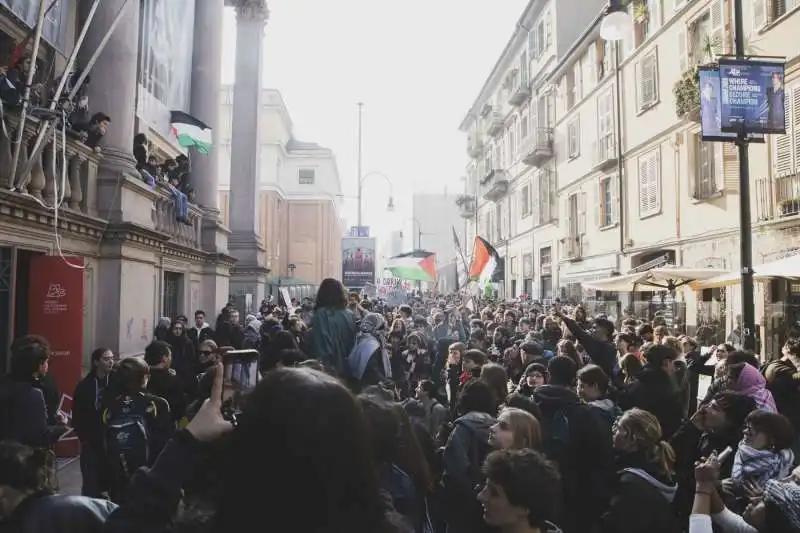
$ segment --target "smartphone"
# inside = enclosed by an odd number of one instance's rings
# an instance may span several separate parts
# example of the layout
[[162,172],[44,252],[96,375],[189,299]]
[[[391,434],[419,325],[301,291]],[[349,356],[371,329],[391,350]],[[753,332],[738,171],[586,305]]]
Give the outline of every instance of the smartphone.
[[733,448],[731,446],[727,446],[717,457],[717,464],[722,465],[726,460],[733,452]]
[[223,353],[222,357],[223,369],[222,412],[230,421],[235,421],[237,415],[241,413],[247,395],[254,390],[258,382],[260,367],[260,355],[258,351],[253,349],[234,350]]

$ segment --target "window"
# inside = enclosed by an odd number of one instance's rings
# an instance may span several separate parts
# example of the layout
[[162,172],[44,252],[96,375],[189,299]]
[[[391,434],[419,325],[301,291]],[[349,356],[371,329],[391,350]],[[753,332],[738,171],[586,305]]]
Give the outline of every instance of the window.
[[614,125],[613,111],[614,111],[613,95],[611,90],[597,96],[598,137],[597,152],[597,161],[602,162],[615,158]]
[[527,138],[528,134],[529,124],[529,120],[528,115],[529,111],[527,107],[524,107],[521,112],[520,129],[520,133],[519,137],[520,141]]
[[704,199],[715,195],[718,191],[717,183],[718,179],[717,164],[718,164],[717,157],[716,143],[702,141],[700,133],[694,136],[695,148],[695,178],[694,197],[698,199]]
[[596,72],[597,68],[595,43],[592,43],[587,50],[582,60],[582,64],[584,71],[582,78],[584,94],[587,94],[596,86],[598,77]]
[[684,45],[688,59],[689,64],[698,65],[712,62],[716,56],[727,52],[727,47],[724,29],[723,0],[712,0],[707,10],[703,11],[701,15],[693,20],[688,27],[688,46]]
[[510,274],[513,276],[517,275],[517,257],[511,257],[510,260]]
[[532,30],[528,33],[528,43],[530,59],[537,59],[545,52],[552,43],[552,25],[550,13],[546,12],[539,20]]
[[656,148],[655,150],[643,155],[638,158],[638,167],[639,179],[638,183],[639,193],[639,211],[640,217],[650,216],[659,212],[660,208],[660,149]]
[[568,157],[572,159],[578,157],[580,154],[580,137],[579,118],[576,117],[567,124]]
[[507,131],[508,139],[508,149],[509,161],[514,161],[516,154],[516,137],[517,121],[516,116],[509,126]]
[[547,266],[552,264],[552,251],[550,246],[546,247],[540,248],[540,267]]
[[527,86],[529,82],[529,78],[528,73],[529,69],[529,65],[527,57],[527,52],[523,51],[520,56],[519,63],[519,78],[520,86]]
[[643,111],[655,105],[658,101],[658,74],[657,49],[654,49],[643,57],[636,63],[635,68],[637,106],[639,111]]
[[786,135],[774,135],[772,144],[773,154],[773,163],[776,176],[781,177],[795,173],[800,166],[800,86],[785,88],[785,107]]
[[527,217],[530,213],[530,188],[527,184],[520,190],[520,208],[521,214],[523,218]]
[[534,224],[539,225],[549,223],[555,220],[556,216],[556,207],[557,189],[555,181],[555,174],[549,170],[541,170],[536,174],[532,190],[534,198],[532,202],[534,213]]
[[598,185],[598,226],[601,228],[612,226],[615,222],[615,205],[616,193],[614,185],[615,180],[610,176],[605,176],[600,178]]
[[754,0],[754,19],[759,13],[763,13],[762,18],[765,18],[760,25],[755,25],[756,21],[754,20],[754,27],[759,28],[765,24],[770,23],[781,17],[796,7],[800,6],[800,0]]
[[567,71],[566,76],[567,111],[575,105],[581,100],[581,65],[579,60]]
[[313,185],[315,182],[315,169],[299,169],[298,175],[299,177],[299,184],[304,185]]

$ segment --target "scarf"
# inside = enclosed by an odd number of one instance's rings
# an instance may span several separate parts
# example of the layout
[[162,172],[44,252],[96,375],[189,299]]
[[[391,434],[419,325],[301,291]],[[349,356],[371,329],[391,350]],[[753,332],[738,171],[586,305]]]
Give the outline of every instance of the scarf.
[[752,481],[762,488],[769,479],[781,479],[789,475],[794,461],[794,455],[791,449],[786,449],[775,452],[771,450],[759,450],[747,445],[743,439],[738,446],[732,470],[732,478],[735,486],[741,488],[745,481]]
[[781,513],[792,525],[796,530],[800,530],[800,486],[791,482],[785,482],[774,480],[770,480],[765,483],[764,501],[777,507]]
[[733,390],[739,394],[751,397],[756,403],[757,409],[769,412],[776,413],[777,411],[773,397],[770,391],[766,389],[766,381],[759,371],[759,370],[748,364],[745,364]]
[[363,376],[370,359],[375,352],[380,350],[384,375],[387,379],[392,377],[391,364],[386,347],[383,333],[386,323],[382,315],[375,313],[369,313],[361,320],[353,349],[348,357],[348,362],[352,376],[360,380]]

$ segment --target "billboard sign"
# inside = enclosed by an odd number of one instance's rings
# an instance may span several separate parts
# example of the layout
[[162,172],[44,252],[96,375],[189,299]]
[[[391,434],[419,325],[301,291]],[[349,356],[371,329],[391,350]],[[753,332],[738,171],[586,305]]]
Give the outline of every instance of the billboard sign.
[[346,237],[342,239],[342,281],[345,287],[350,288],[362,288],[368,283],[374,283],[375,279],[375,239],[367,237]]
[[785,134],[785,120],[784,63],[742,60],[724,59],[719,62],[721,112],[720,117],[722,131],[737,133],[743,129],[745,133]]
[[[737,137],[737,133],[726,132],[722,131],[721,110],[721,94],[720,71],[716,66],[702,66],[698,68],[700,95],[700,108],[701,136],[703,141],[710,141],[733,142]],[[748,134],[750,142],[765,142],[763,134]]]
[[349,234],[350,237],[370,237],[370,228],[367,226],[351,226]]

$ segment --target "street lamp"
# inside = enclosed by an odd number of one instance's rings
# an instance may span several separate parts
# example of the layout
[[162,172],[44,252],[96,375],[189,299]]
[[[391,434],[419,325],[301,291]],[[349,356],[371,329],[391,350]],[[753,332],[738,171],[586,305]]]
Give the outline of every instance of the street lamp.
[[358,204],[358,209],[357,226],[360,228],[362,224],[362,199],[363,185],[365,180],[373,176],[377,176],[383,178],[389,186],[390,190],[390,194],[387,205],[387,209],[389,212],[393,212],[395,208],[393,197],[393,186],[391,181],[384,173],[373,171],[359,177],[357,198]]

